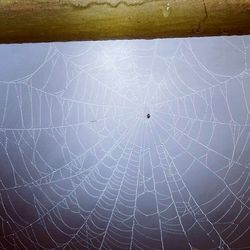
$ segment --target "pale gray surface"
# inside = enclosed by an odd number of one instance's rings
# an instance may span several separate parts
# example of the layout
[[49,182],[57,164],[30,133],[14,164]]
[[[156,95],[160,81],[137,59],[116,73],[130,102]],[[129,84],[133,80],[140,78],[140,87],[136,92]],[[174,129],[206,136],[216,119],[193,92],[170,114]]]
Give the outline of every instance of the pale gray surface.
[[250,245],[250,189],[249,171],[250,165],[250,121],[249,117],[250,103],[250,36],[234,37],[154,40],[150,41],[124,41],[21,45],[0,45],[0,212],[1,228],[0,248],[10,249],[165,249],[249,249]]

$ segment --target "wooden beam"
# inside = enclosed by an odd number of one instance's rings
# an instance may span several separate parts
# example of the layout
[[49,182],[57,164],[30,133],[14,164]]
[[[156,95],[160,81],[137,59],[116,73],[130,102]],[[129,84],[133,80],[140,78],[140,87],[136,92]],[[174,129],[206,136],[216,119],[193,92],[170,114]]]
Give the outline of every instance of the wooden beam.
[[212,36],[217,35],[237,35],[250,34],[250,0],[0,0],[0,43],[44,42],[57,41],[88,40],[123,39],[144,39],[172,37]]

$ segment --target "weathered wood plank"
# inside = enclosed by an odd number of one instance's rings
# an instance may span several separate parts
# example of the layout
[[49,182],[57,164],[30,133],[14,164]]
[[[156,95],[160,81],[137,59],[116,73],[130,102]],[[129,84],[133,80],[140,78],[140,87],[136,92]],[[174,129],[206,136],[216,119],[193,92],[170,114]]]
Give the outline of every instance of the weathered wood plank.
[[215,35],[237,35],[250,34],[250,0],[93,0],[2,0],[0,2],[0,43],[44,42],[57,41],[88,40],[123,39],[145,39],[169,37],[214,36]]

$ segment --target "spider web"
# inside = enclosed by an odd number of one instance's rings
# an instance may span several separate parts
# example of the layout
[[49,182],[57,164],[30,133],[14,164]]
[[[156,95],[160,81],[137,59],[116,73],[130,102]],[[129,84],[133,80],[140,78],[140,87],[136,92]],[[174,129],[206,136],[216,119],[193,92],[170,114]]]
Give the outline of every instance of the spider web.
[[249,170],[250,164],[250,36],[242,37],[156,40],[150,41],[124,41],[68,43],[0,46],[0,233],[0,248],[5,249],[217,249],[249,249],[250,243],[250,189]]

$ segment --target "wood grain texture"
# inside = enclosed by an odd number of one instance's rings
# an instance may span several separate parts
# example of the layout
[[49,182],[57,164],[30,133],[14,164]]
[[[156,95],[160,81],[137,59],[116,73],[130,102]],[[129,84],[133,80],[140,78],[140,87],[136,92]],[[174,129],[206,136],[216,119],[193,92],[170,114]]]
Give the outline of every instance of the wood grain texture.
[[0,2],[0,43],[46,42],[55,41],[92,40],[121,39],[145,39],[171,37],[209,36],[222,35],[237,35],[250,34],[250,0],[93,0],[2,0]]

